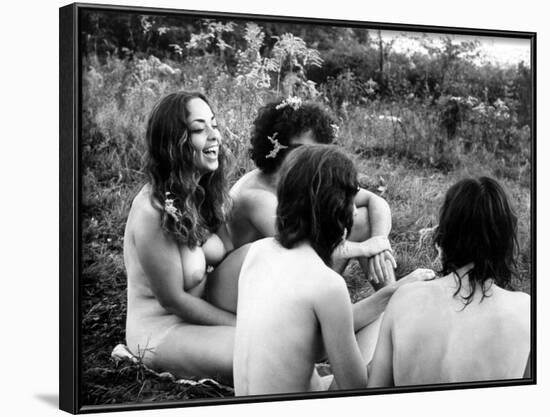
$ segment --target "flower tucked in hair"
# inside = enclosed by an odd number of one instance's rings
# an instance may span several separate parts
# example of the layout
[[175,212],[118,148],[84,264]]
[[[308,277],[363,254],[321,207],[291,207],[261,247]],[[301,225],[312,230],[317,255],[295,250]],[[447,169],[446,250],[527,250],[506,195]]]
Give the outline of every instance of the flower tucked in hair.
[[288,106],[292,107],[294,110],[298,110],[301,106],[302,104],[302,100],[298,97],[293,97],[291,96],[284,100],[278,105],[274,108],[277,110],[281,109]]
[[178,222],[179,221],[181,217],[181,213],[179,209],[174,206],[174,200],[173,198],[169,198],[171,194],[170,192],[166,192],[165,194],[166,196],[164,206],[164,211],[174,219],[174,221]]
[[278,134],[278,132],[276,132],[271,136],[267,136],[268,140],[273,144],[273,150],[272,150],[265,156],[266,160],[268,158],[276,158],[277,155],[280,150],[288,148],[289,147],[285,145],[281,145],[279,141],[275,138]]
[[332,124],[330,125],[333,131],[333,135],[335,139],[337,138],[339,131],[339,126],[336,124]]

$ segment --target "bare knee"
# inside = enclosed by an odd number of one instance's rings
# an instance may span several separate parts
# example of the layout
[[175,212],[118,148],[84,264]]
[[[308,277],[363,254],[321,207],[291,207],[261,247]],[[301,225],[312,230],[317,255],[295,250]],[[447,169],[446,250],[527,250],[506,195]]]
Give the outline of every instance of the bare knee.
[[226,326],[197,326],[184,324],[175,326],[158,345],[155,352],[153,366],[158,370],[172,373],[176,378],[205,377],[220,379],[227,383],[232,377],[232,369],[234,338],[234,329]]

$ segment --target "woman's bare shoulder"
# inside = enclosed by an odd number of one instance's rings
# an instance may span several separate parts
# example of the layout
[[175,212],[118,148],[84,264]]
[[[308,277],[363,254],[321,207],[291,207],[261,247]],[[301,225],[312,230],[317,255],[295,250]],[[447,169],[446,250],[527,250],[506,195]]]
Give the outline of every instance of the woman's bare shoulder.
[[257,193],[268,192],[272,194],[274,193],[273,185],[269,183],[259,169],[255,169],[244,174],[231,188],[230,193],[233,199],[249,198]]
[[423,281],[407,283],[399,287],[392,296],[388,307],[390,310],[395,309],[401,312],[406,310],[409,311],[413,311],[419,308],[426,308],[426,306],[434,307],[440,303],[444,298],[444,289],[441,281],[437,279],[427,281]]
[[128,219],[129,226],[135,229],[144,229],[146,230],[152,227],[155,227],[160,224],[161,214],[158,208],[154,207],[153,199],[151,197],[151,189],[149,185],[142,186],[142,188],[133,199]]
[[501,304],[505,307],[505,310],[511,314],[524,317],[529,317],[529,312],[531,308],[531,299],[530,295],[524,292],[518,291],[512,291],[504,289],[495,285],[493,292],[502,300]]
[[418,297],[432,297],[437,295],[442,291],[443,283],[441,279],[432,279],[434,280],[424,281],[411,282],[400,286],[396,291],[393,297],[399,298]]
[[149,184],[145,184],[135,196],[132,202],[131,209],[132,211],[142,213],[150,216],[155,215],[160,216],[158,209],[153,206],[152,193],[151,188]]
[[233,207],[233,215],[236,215],[250,218],[256,215],[265,213],[274,214],[277,206],[277,196],[270,190],[261,184],[251,182],[250,184],[245,186],[236,194],[232,195]]
[[330,296],[330,294],[340,293],[343,291],[348,293],[346,282],[342,276],[326,265],[319,259],[314,259],[307,263],[306,269],[308,271],[302,275],[302,279],[313,295],[317,297]]

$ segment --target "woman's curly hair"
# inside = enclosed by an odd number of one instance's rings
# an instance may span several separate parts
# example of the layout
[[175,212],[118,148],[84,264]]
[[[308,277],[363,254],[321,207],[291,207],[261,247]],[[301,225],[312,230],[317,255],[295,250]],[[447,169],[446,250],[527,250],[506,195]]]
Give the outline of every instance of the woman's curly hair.
[[291,139],[311,130],[314,137],[318,143],[332,143],[335,138],[335,121],[329,112],[315,102],[303,102],[296,108],[290,105],[282,105],[284,100],[280,99],[266,105],[259,109],[258,114],[253,123],[249,153],[256,166],[264,173],[271,174],[279,168],[290,148],[282,148],[274,158],[266,158],[275,147],[269,138],[276,134],[276,139],[281,145],[289,147]]
[[491,279],[498,285],[504,288],[511,288],[511,278],[516,269],[515,252],[517,248],[516,230],[517,226],[517,218],[510,205],[505,192],[498,182],[488,177],[482,177],[475,179],[464,179],[452,186],[446,194],[444,203],[441,209],[439,223],[434,236],[434,244],[441,249],[442,274],[454,273],[457,279],[458,288],[454,295],[459,295],[462,285],[460,277],[455,273],[458,269],[472,262],[474,267],[467,272],[471,290],[469,294],[463,298],[466,306],[472,301],[477,284],[482,289],[482,301],[486,296],[485,282]]
[[296,148],[283,163],[277,191],[278,202],[276,223],[277,231],[276,239],[286,248],[291,248],[303,241],[307,241],[326,264],[330,265],[333,251],[342,240],[346,230],[350,232],[353,222],[353,202],[359,186],[356,169],[352,160],[334,145],[313,145]]
[[209,233],[214,231],[224,222],[226,205],[228,200],[225,166],[228,158],[221,144],[219,148],[219,165],[217,170],[200,176],[194,162],[194,150],[189,139],[189,129],[185,121],[188,116],[187,104],[193,99],[198,98],[210,105],[204,95],[194,92],[176,92],[166,96],[159,101],[150,113],[147,125],[146,138],[147,149],[145,170],[152,188],[151,202],[161,213],[161,227],[179,243],[192,247],[203,244]]

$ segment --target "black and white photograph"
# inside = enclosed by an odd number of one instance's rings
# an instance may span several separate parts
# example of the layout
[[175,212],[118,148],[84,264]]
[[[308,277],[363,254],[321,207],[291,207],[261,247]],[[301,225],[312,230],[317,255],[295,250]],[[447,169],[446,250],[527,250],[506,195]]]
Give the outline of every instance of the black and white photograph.
[[74,361],[60,362],[60,408],[71,413],[334,397],[534,384],[536,380],[535,288],[535,33],[522,31],[428,26],[368,22],[368,15],[353,21],[85,4],[60,8],[60,176],[60,292],[60,350]]

